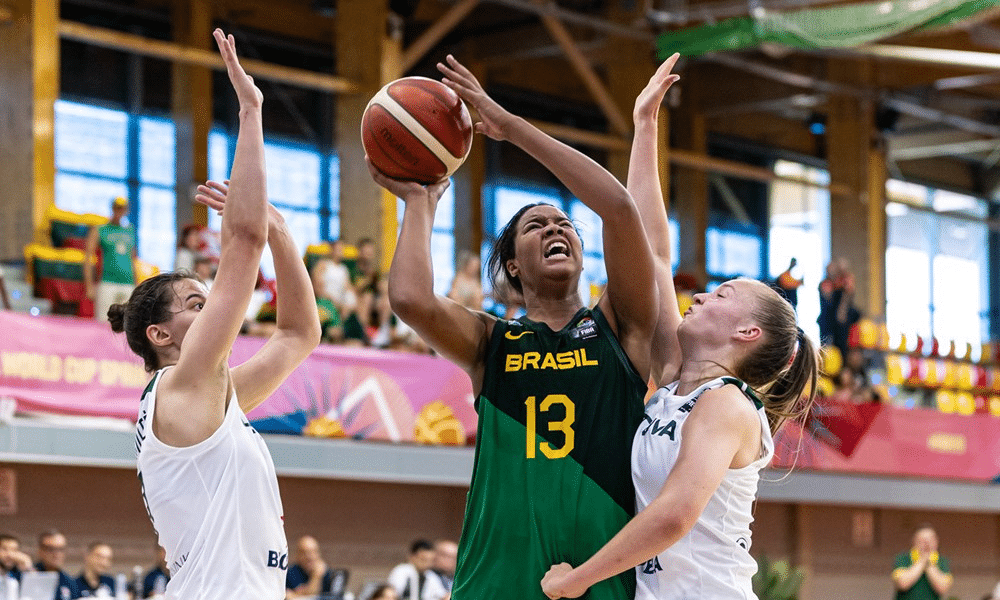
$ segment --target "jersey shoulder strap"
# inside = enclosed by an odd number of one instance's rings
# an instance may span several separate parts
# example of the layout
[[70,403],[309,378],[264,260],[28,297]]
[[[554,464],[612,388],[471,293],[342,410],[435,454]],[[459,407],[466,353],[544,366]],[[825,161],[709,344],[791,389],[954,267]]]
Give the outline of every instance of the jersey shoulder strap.
[[739,388],[744,395],[752,402],[757,410],[763,409],[763,404],[746,382],[734,377],[722,377],[723,384],[732,384]]

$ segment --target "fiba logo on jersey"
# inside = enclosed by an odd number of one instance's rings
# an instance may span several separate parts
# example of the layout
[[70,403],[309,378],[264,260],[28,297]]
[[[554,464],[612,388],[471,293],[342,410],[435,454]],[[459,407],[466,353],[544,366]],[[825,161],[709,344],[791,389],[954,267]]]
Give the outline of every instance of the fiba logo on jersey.
[[288,555],[289,554],[271,550],[268,553],[267,567],[272,568],[277,568],[283,570],[287,570],[288,564]]

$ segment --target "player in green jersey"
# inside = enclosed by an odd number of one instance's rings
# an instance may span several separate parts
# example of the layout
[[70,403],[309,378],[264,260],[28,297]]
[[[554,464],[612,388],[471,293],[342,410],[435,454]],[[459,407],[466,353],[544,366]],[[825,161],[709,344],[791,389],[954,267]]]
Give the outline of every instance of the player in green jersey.
[[[545,600],[539,582],[552,561],[579,561],[603,545],[625,524],[635,507],[628,465],[632,436],[641,418],[657,299],[652,257],[636,208],[626,189],[597,163],[498,106],[468,71],[449,55],[443,81],[480,113],[476,130],[496,140],[509,140],[543,164],[577,197],[601,217],[608,281],[606,291],[593,310],[585,307],[577,289],[582,270],[582,243],[570,219],[558,208],[545,204],[525,206],[511,219],[496,242],[490,264],[523,297],[527,315],[517,321],[502,321],[434,294],[430,247],[434,209],[448,182],[427,186],[390,180],[369,164],[374,180],[406,202],[402,228],[389,276],[392,309],[437,351],[463,368],[471,376],[479,415],[476,456],[452,597],[456,600]],[[630,600],[634,592],[634,574],[627,573],[593,587],[586,596],[594,600]]]

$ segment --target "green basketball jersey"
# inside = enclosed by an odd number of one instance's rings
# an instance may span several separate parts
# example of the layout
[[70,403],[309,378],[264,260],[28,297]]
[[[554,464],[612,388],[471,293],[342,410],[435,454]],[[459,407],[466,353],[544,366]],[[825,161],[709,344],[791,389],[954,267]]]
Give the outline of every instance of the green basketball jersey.
[[99,242],[102,253],[102,271],[100,281],[125,284],[135,284],[132,262],[132,256],[135,245],[135,237],[133,228],[109,223],[99,228]]
[[[635,499],[630,470],[631,439],[642,419],[646,385],[624,353],[601,310],[582,308],[562,330],[554,332],[546,325],[523,318],[518,321],[496,321],[488,347],[482,392],[477,400],[478,428],[474,469],[468,496],[452,598],[456,600],[546,600],[539,583],[550,566],[565,561],[576,567],[595,553],[623,527],[634,513]],[[582,597],[592,600],[632,600],[635,588],[634,569],[595,585]]]

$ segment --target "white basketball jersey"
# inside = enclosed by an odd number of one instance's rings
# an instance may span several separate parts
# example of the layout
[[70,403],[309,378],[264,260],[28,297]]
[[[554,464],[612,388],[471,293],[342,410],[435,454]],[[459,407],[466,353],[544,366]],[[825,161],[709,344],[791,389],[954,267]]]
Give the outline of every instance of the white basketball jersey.
[[[692,529],[682,538],[659,555],[636,568],[637,583],[635,600],[756,600],[750,580],[758,565],[749,554],[753,503],[756,496],[760,470],[770,462],[774,447],[767,418],[761,405],[755,402],[761,425],[761,450],[759,459],[740,469],[729,469]],[[637,511],[643,510],[659,495],[667,478],[677,461],[682,441],[683,426],[699,395],[704,391],[732,383],[747,391],[746,384],[729,377],[709,381],[686,396],[675,395],[678,381],[657,390],[645,406],[645,417],[634,438],[632,454],[632,474],[636,492]]]
[[140,405],[136,441],[139,477],[147,509],[160,543],[164,547],[171,576],[166,588],[166,600],[230,600],[234,598],[284,599],[288,551],[283,526],[283,513],[273,461],[261,436],[251,427],[239,405],[235,392],[229,401],[223,423],[209,438],[193,446],[180,448],[166,445],[155,437],[152,425],[158,385],[164,370],[159,370],[147,389]]

